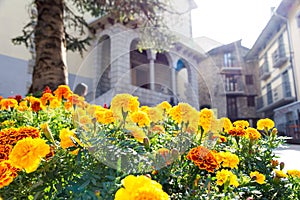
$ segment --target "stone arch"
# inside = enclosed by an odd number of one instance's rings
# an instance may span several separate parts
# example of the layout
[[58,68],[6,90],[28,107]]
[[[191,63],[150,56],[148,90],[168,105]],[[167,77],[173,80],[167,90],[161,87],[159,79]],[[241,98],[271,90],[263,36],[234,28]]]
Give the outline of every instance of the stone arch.
[[190,85],[192,81],[190,65],[189,64],[185,59],[181,58],[177,61],[175,69],[177,73],[176,80],[176,89],[179,99],[187,99],[189,98],[189,94],[193,88],[192,85]]
[[99,67],[97,71],[97,77],[96,79],[98,80],[96,90],[96,98],[103,94],[111,89],[111,76],[110,78],[111,70],[111,39],[109,35],[103,35],[99,38],[98,42],[98,46],[97,44],[99,58],[98,62],[100,66]]
[[146,50],[141,50],[141,51],[137,49],[137,45],[139,40],[137,37],[136,39],[132,40],[130,47],[130,60],[131,80],[131,84],[135,86],[141,87],[146,89],[150,89],[149,70],[149,65],[148,67],[149,61],[147,57],[147,53]]
[[161,52],[163,53],[158,53],[156,54],[156,58],[154,62],[155,64],[155,90],[162,93],[166,94],[171,95],[173,91],[172,90],[172,71],[171,62],[169,54],[166,52]]

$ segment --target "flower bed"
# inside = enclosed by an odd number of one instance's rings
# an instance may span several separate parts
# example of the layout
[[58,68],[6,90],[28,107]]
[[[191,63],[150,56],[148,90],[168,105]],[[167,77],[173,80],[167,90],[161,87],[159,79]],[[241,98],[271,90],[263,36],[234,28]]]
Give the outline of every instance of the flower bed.
[[72,93],[68,86],[62,85],[56,91],[45,90],[40,98],[30,96],[23,98],[17,97],[0,100],[0,196],[4,199],[147,199],[283,199],[300,199],[300,170],[284,170],[284,163],[278,163],[273,152],[285,139],[278,137],[274,122],[268,118],[259,120],[256,128],[250,127],[247,121],[239,120],[232,123],[228,118],[217,119],[211,109],[205,109],[198,111],[184,102],[172,107],[168,102],[163,102],[154,107],[140,106],[138,98],[128,94],[119,94],[114,97],[109,108],[87,103],[83,98]]

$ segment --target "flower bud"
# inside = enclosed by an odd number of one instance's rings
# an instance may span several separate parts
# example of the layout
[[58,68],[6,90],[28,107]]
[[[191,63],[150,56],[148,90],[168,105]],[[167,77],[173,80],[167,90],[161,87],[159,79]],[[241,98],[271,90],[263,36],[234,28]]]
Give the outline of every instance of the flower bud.
[[146,149],[149,149],[150,147],[150,142],[149,137],[148,139],[147,137],[143,139],[143,143]]
[[280,170],[284,170],[283,169],[285,165],[284,162],[280,162]]

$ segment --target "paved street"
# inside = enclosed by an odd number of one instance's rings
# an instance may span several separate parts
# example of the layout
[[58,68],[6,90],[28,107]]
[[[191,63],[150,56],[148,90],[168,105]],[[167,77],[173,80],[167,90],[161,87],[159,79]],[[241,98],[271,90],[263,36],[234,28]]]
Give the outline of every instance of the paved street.
[[299,169],[300,171],[300,145],[298,144],[285,144],[277,149],[275,152],[276,155],[280,156],[279,161],[285,163],[285,170],[292,169]]

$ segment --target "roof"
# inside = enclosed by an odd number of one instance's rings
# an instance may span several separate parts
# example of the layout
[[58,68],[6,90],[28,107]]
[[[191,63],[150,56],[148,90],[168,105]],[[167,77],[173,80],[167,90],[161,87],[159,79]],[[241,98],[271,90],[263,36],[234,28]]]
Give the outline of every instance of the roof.
[[296,0],[282,0],[281,2],[273,14],[265,27],[260,34],[252,47],[246,56],[246,58],[250,58],[257,57],[259,53],[264,47],[264,45],[270,41],[278,31],[277,31],[282,25],[286,23],[285,17],[287,17],[289,11]]

